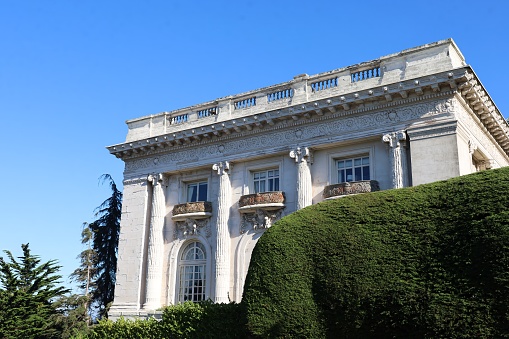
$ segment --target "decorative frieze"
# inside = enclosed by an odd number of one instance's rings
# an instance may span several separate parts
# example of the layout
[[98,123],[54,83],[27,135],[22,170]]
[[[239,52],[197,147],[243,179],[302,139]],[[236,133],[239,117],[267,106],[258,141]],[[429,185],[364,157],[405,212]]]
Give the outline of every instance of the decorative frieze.
[[374,192],[380,190],[378,181],[374,180],[369,180],[365,181],[361,181],[347,182],[329,185],[324,188],[323,195],[324,199],[354,194]]
[[[452,114],[454,110],[454,99],[434,100],[423,102],[416,101],[413,105],[393,107],[393,102],[390,107],[376,112],[371,111],[359,115],[360,111],[351,111],[356,116],[349,116],[351,113],[338,112],[303,121],[290,122],[286,120],[276,127],[265,127],[262,134],[258,131],[243,131],[243,138],[235,138],[226,136],[222,137],[220,147],[211,141],[203,141],[199,147],[193,147],[181,146],[166,150],[168,153],[158,155],[158,165],[175,166],[179,164],[186,165],[190,162],[198,162],[220,156],[242,154],[249,152],[256,152],[262,149],[272,149],[274,145],[283,143],[289,145],[312,139],[315,144],[335,142],[343,140],[353,133],[361,131],[367,132],[396,123],[431,117],[441,114]],[[153,167],[153,158],[126,159],[126,174]]]

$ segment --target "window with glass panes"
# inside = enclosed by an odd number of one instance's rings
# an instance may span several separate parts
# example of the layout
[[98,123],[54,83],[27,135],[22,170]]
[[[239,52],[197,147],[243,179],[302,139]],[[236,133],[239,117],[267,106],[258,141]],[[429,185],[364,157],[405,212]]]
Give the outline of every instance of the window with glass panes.
[[255,193],[260,193],[274,191],[279,191],[279,169],[271,169],[273,170],[268,170],[253,172],[253,184]]
[[369,156],[359,157],[354,158],[337,160],[336,162],[337,168],[337,179],[339,183],[344,182],[370,180],[370,167]]
[[204,246],[198,242],[194,242],[186,246],[180,258],[179,267],[178,301],[183,302],[188,301],[197,302],[205,300],[206,276],[206,254]]
[[206,181],[204,182],[191,183],[187,184],[187,202],[207,201],[207,187],[208,185]]

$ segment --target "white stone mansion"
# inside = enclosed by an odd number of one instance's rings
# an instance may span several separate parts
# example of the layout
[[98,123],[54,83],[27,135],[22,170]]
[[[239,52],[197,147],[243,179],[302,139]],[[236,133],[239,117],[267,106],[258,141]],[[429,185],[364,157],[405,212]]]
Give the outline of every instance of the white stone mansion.
[[110,152],[125,162],[124,195],[114,304],[110,310],[110,317],[145,315],[160,307],[181,302],[211,299],[217,302],[240,301],[253,247],[265,230],[281,217],[312,204],[350,194],[418,185],[487,169],[509,165],[509,126],[454,42],[450,39],[406,50],[371,61],[311,76],[304,74],[296,76],[291,81],[219,99],[170,112],[164,112],[127,121],[128,134],[125,142],[107,148]]

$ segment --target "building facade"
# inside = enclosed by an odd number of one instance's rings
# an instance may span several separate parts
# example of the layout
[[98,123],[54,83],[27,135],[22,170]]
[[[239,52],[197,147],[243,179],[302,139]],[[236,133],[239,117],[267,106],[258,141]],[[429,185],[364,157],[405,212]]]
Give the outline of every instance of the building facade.
[[449,39],[407,50],[371,61],[311,76],[302,74],[287,82],[173,111],[153,115],[127,121],[128,134],[125,142],[107,148],[110,152],[125,162],[123,206],[114,304],[109,313],[112,319],[122,316],[142,316],[165,305],[210,299],[216,302],[240,301],[252,251],[257,241],[267,228],[283,216],[312,204],[352,194],[418,185],[487,169],[509,165],[509,126],[453,41]]

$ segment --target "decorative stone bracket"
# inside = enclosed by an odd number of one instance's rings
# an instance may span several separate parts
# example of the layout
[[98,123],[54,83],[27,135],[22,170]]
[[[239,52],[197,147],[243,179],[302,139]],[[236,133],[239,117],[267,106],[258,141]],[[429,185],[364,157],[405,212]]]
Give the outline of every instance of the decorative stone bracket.
[[260,209],[256,209],[255,212],[245,213],[242,214],[242,220],[240,232],[242,234],[252,228],[254,231],[267,229],[271,227],[273,223],[281,218],[282,212],[282,208],[278,209],[280,210],[272,211]]
[[284,200],[285,202],[285,196],[283,191],[273,191],[272,192],[268,192],[245,195],[240,198],[239,203],[239,211],[242,215],[242,220],[240,232],[244,233],[250,229],[257,230],[263,230],[269,228],[276,221],[281,218],[282,212],[285,207]]
[[347,182],[337,184],[329,185],[324,188],[323,194],[323,198],[326,199],[354,194],[365,193],[372,192],[380,190],[378,181],[374,180],[367,181]]
[[187,218],[184,220],[176,221],[176,226],[174,232],[174,239],[177,239],[180,234],[185,237],[199,234],[201,229],[205,229],[205,236],[210,238],[211,234],[210,224],[208,219],[199,219]]
[[197,235],[201,229],[205,229],[205,236],[210,237],[211,233],[209,219],[212,214],[212,203],[207,201],[203,202],[188,202],[183,204],[175,205],[172,212],[172,218],[175,222],[176,226],[173,233],[175,240],[181,234],[185,237],[191,235]]

